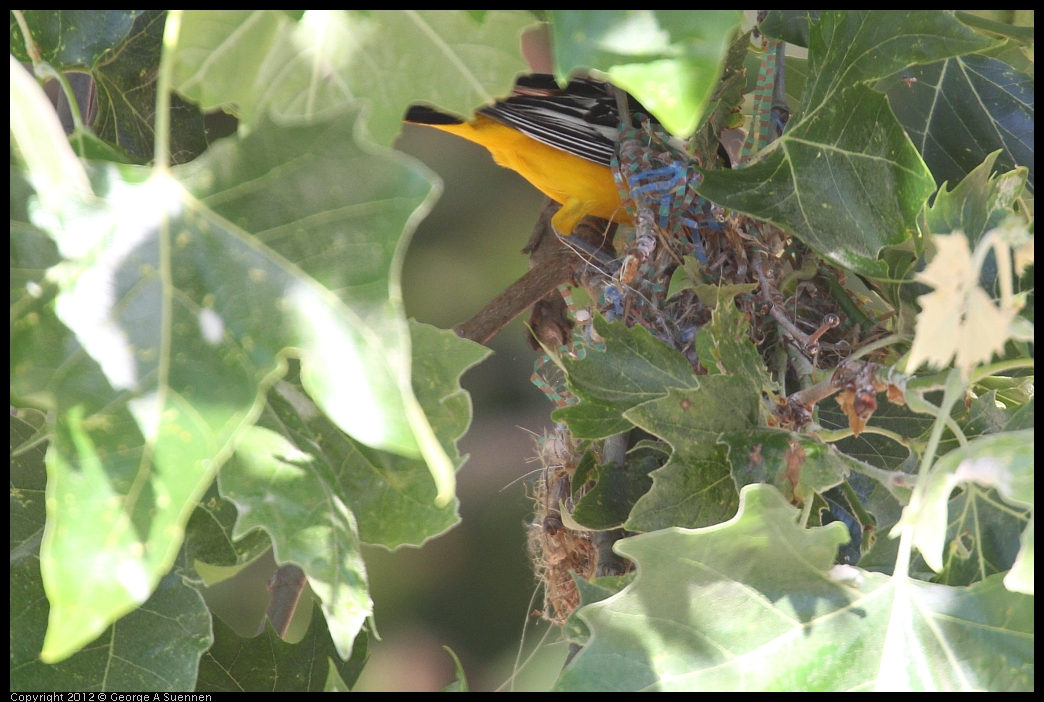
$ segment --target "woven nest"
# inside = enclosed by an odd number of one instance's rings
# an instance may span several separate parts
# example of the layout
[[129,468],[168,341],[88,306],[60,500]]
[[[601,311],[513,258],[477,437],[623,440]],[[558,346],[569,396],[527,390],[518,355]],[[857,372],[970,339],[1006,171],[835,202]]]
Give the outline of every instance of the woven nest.
[[592,532],[569,529],[563,523],[559,505],[563,503],[568,510],[572,507],[572,477],[581,456],[567,430],[560,429],[551,434],[547,434],[538,441],[538,457],[542,465],[539,476],[532,482],[531,493],[534,504],[534,519],[527,527],[528,547],[536,578],[543,585],[544,601],[542,610],[534,613],[555,624],[561,625],[580,604],[579,594],[571,573],[588,580],[594,577],[597,564],[597,550],[592,541]]

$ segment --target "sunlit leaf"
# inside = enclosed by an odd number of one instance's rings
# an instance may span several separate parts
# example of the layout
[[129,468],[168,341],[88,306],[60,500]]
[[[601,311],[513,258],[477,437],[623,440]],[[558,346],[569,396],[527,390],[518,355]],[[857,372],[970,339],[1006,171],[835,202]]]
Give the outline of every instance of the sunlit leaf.
[[[248,157],[234,140],[196,165],[187,178],[225,214],[297,260],[305,257],[312,273],[341,294],[347,305],[275,251],[162,178],[145,179],[145,171],[99,169],[93,182],[99,197],[86,207],[68,198],[57,201],[59,221],[38,212],[65,262],[48,273],[60,290],[54,308],[62,325],[43,307],[31,317],[11,356],[65,369],[59,382],[31,378],[34,362],[25,361],[19,390],[55,411],[57,435],[49,456],[49,494],[66,508],[53,512],[54,525],[44,540],[43,573],[52,608],[46,658],[56,661],[95,637],[118,617],[142,603],[173,562],[190,511],[243,430],[253,422],[261,394],[283,371],[284,349],[300,348],[305,384],[326,413],[360,440],[416,456],[422,449],[439,479],[445,502],[452,498],[452,468],[408,386],[410,359],[403,354],[406,331],[398,288],[398,267],[415,211],[428,207],[431,183],[397,157],[373,155],[354,145],[351,122],[344,119],[332,128],[256,129]],[[365,187],[327,189],[325,200],[316,200],[315,170],[282,167],[305,151],[310,143],[340,172],[365,174]],[[356,268],[337,265],[329,247],[349,247],[364,232],[371,238]],[[268,183],[276,197],[237,186],[275,170]],[[391,197],[395,205],[378,213],[365,207],[369,199]],[[330,210],[342,213],[342,220],[328,221],[314,215]],[[287,147],[258,151],[255,144]]]
[[557,10],[551,12],[555,66],[559,79],[565,79],[578,68],[589,68],[608,74],[614,83],[634,96],[672,133],[685,137],[691,135],[701,120],[706,105],[721,75],[721,68],[734,32],[743,17],[735,10]]
[[43,586],[40,567],[40,546],[45,524],[45,442],[39,440],[39,430],[44,426],[41,415],[38,422],[31,422],[32,417],[11,417],[10,584],[10,687],[12,691],[34,691],[59,688],[104,691],[145,690],[175,692],[192,691],[200,657],[211,643],[210,616],[198,591],[184,583],[177,574],[164,577],[151,597],[139,608],[105,630],[95,643],[58,664],[48,665],[39,660],[47,626],[49,609]]
[[[394,548],[406,544],[418,546],[459,522],[456,500],[441,508],[435,505],[435,488],[425,462],[369,448],[340,431],[309,399],[294,377],[276,384],[268,399],[271,408],[280,421],[279,431],[292,440],[298,448],[316,460],[310,465],[325,492],[338,496],[356,515],[360,537],[363,542]],[[485,348],[456,336],[451,332],[410,321],[413,358],[413,385],[419,400],[445,450],[458,469],[466,458],[459,455],[456,445],[470,423],[470,398],[459,386],[460,373],[490,354]]]
[[633,571],[621,576],[606,576],[593,578],[590,582],[572,573],[580,599],[579,607],[569,617],[562,627],[563,636],[573,643],[581,645],[586,644],[590,636],[590,631],[587,625],[577,614],[580,608],[606,599],[618,593],[634,580],[636,573]]
[[[915,529],[914,542],[933,571],[942,571],[947,529],[949,497],[954,487],[966,483],[972,483],[997,490],[1004,501],[1021,511],[1033,507],[1033,430],[1023,430],[980,437],[942,457],[933,468],[924,491],[923,502],[911,504],[899,525],[913,525]],[[1028,585],[1032,592],[1032,579]],[[972,535],[981,539],[981,534]]]
[[[401,301],[401,264],[406,247],[420,217],[429,210],[437,193],[431,175],[410,159],[389,151],[376,151],[354,140],[354,127],[347,115],[329,124],[313,127],[278,128],[266,122],[241,141],[226,140],[180,173],[187,186],[223,217],[255,235],[262,242],[333,292],[350,308],[355,336],[346,349],[341,342],[327,337],[329,322],[323,322],[309,332],[315,359],[302,354],[302,379],[305,387],[323,410],[341,429],[367,445],[414,457],[418,444],[436,480],[440,504],[451,501],[453,468],[416,403],[408,383],[410,360],[406,354],[407,332]],[[313,371],[317,363],[335,373],[354,375],[352,392],[342,393]],[[401,394],[402,404],[375,413],[365,407],[368,401],[388,402],[393,384]],[[372,433],[375,429],[386,434],[384,440]]]
[[[1033,689],[1033,598],[1006,591],[997,575],[966,589],[894,579],[849,566],[832,566],[837,546],[849,537],[841,523],[805,530],[796,525],[798,514],[771,485],[750,485],[743,489],[738,515],[725,524],[698,530],[670,529],[619,541],[615,549],[638,565],[635,582],[618,594],[579,610],[579,616],[590,628],[590,640],[563,673],[556,689],[614,691],[661,690],[848,690],[873,688],[888,657],[907,662],[901,669],[889,668],[890,680],[914,689]],[[895,607],[907,608],[906,634],[896,651],[884,647],[890,617]]]
[[[431,10],[309,11],[297,22],[278,10],[203,10],[186,12],[182,32],[194,40],[179,49],[175,77],[176,88],[208,109],[218,107],[235,112],[249,129],[267,115],[282,122],[316,121],[350,108],[369,106],[368,132],[378,144],[389,146],[401,128],[402,118],[411,102],[426,102],[468,117],[475,108],[509,92],[516,75],[527,70],[520,51],[520,32],[534,21],[532,15],[523,11],[489,10],[480,21],[464,11]],[[406,65],[418,70],[402,70]]]

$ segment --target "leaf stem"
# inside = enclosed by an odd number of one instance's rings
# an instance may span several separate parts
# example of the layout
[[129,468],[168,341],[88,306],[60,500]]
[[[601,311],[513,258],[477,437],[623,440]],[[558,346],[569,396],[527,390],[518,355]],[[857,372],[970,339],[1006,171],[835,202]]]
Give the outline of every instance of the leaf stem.
[[801,524],[801,528],[803,529],[807,528],[808,522],[811,514],[812,506],[814,499],[814,495],[806,499],[802,507],[802,511],[800,516]]
[[987,365],[981,366],[970,374],[970,383],[978,382],[987,377],[1011,370],[1023,368],[1034,368],[1034,358],[1018,358],[1016,359],[1010,359]]
[[173,70],[180,33],[182,10],[170,10],[167,14],[163,38],[163,47],[157,82],[157,99],[155,119],[154,167],[162,173],[169,169],[170,150],[170,117]]
[[[904,510],[904,517],[919,510],[923,501],[928,482],[928,475],[934,462],[943,431],[947,424],[952,407],[963,394],[966,387],[965,381],[961,377],[961,369],[954,368],[949,371],[946,387],[942,401],[920,464],[917,483],[912,494],[910,503]],[[894,574],[905,578],[908,572],[909,562],[913,536],[913,525],[900,520],[902,525],[900,548]]]

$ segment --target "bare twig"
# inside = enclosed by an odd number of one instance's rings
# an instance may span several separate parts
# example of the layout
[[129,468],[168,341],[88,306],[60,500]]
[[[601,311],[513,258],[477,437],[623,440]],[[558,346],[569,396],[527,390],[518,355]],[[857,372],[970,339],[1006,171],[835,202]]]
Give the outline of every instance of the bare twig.
[[528,244],[522,251],[530,254],[530,270],[522,276],[471,318],[454,328],[459,336],[484,344],[519,315],[539,301],[553,297],[558,286],[576,280],[578,270],[588,263],[597,269],[612,261],[612,257],[602,250],[615,232],[615,226],[594,218],[584,218],[565,243],[555,234],[550,220],[561,206],[548,198],[545,202]]
[[267,583],[267,587],[271,594],[271,598],[266,613],[277,633],[281,638],[285,638],[287,632],[306,582],[306,578],[302,569],[295,564],[290,563],[279,567]]
[[786,333],[799,343],[803,350],[807,350],[812,343],[809,336],[797,328],[775,301],[775,290],[771,282],[771,277],[764,268],[760,257],[755,257],[752,266],[760,283],[762,297],[769,306],[769,314],[776,320]]

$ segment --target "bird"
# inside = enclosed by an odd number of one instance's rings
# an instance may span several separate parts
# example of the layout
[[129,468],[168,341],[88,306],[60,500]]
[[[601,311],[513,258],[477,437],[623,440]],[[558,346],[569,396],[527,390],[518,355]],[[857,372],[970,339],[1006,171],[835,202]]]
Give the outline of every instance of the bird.
[[[562,206],[552,219],[552,227],[560,236],[569,236],[581,219],[588,215],[630,226],[633,219],[623,206],[610,163],[615,156],[620,126],[616,97],[611,86],[589,78],[573,78],[563,89],[549,73],[519,76],[511,96],[478,109],[473,119],[466,120],[425,105],[413,105],[406,111],[405,122],[428,125],[486,147],[497,164],[516,171],[539,190]],[[627,96],[631,115],[646,111],[632,96]]]

